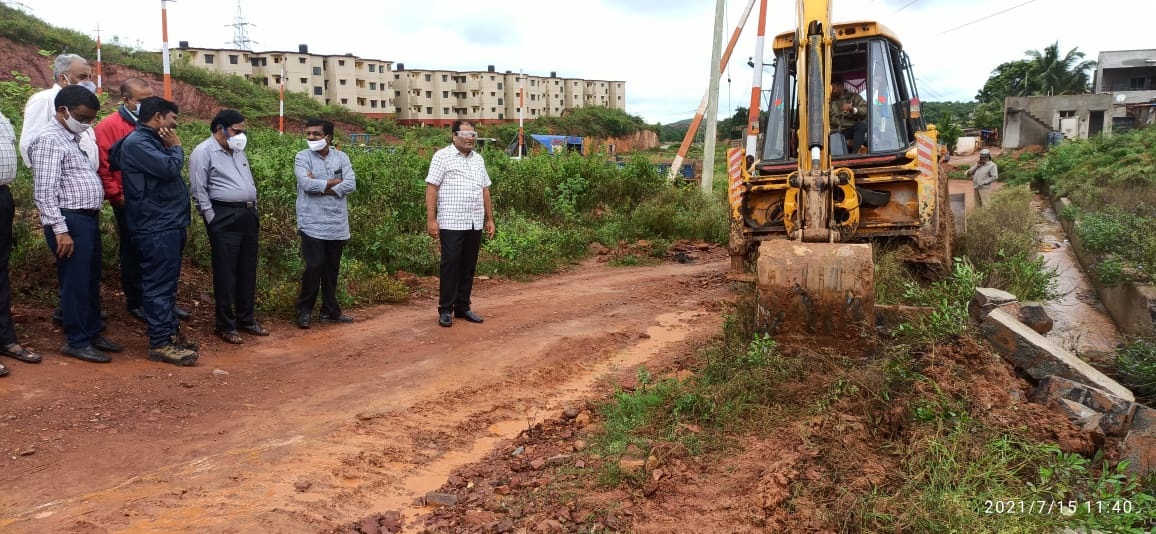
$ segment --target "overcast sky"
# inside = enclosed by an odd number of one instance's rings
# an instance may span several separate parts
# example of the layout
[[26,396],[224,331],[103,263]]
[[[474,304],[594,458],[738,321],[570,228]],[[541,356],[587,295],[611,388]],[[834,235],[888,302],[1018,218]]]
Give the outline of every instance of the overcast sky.
[[[411,69],[483,70],[492,63],[499,71],[524,70],[527,74],[626,81],[627,111],[650,122],[668,123],[691,117],[708,86],[715,2],[711,0],[431,0],[323,1],[243,0],[242,9],[255,50],[296,50],[297,44],[308,44],[312,53],[354,55],[403,63]],[[1154,33],[1141,29],[1152,16],[1151,0],[967,0],[860,0],[834,2],[834,19],[840,21],[872,19],[883,23],[898,34],[912,59],[923,99],[971,101],[997,64],[1023,58],[1026,49],[1041,49],[1058,40],[1063,53],[1076,46],[1094,61],[1101,50],[1156,48]],[[125,43],[159,51],[161,44],[160,1],[128,0],[65,2],[58,0],[18,0],[34,15],[51,23],[92,34],[99,24],[105,42],[115,36]],[[197,47],[228,47],[232,40],[237,0],[182,0],[167,3],[170,46],[184,40]],[[746,64],[754,49],[757,3],[722,81],[719,107],[722,117],[749,101],[752,71]],[[767,54],[772,35],[790,29],[794,20],[794,0],[769,0]],[[724,42],[731,35],[747,0],[728,0]]]

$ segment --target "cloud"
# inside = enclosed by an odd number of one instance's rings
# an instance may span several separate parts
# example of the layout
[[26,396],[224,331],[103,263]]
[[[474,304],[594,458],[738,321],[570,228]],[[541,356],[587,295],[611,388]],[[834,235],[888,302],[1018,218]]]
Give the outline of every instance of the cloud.
[[509,46],[517,44],[521,38],[516,27],[510,25],[502,24],[501,21],[472,18],[462,30],[462,35],[468,44],[479,46]]

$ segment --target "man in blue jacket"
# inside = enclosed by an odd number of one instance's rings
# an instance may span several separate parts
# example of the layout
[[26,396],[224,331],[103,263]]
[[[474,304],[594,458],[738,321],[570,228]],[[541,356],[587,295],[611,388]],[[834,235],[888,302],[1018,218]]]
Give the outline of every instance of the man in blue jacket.
[[195,346],[181,335],[174,307],[187,228],[190,223],[189,190],[182,176],[184,153],[180,140],[174,131],[179,108],[172,102],[156,96],[142,99],[137,128],[125,138],[115,156],[120,164],[124,190],[126,225],[141,257],[143,310],[148,323],[149,359],[181,366],[193,365],[198,357]]

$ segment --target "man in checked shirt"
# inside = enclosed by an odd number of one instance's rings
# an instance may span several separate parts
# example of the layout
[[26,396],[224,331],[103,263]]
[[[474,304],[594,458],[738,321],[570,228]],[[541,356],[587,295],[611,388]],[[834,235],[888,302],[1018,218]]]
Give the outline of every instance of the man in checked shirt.
[[[15,208],[9,185],[17,176],[17,152],[15,146],[16,137],[13,126],[4,115],[0,112],[0,354],[28,363],[39,363],[41,359],[40,355],[22,346],[18,343],[11,315],[11,296],[9,274],[9,260],[12,247],[12,230]],[[10,373],[4,365],[0,363],[0,377]]]
[[494,217],[489,189],[491,182],[481,155],[473,151],[477,135],[472,122],[457,119],[452,126],[452,144],[437,151],[433,156],[426,180],[427,233],[441,242],[439,325],[451,328],[454,316],[475,323],[483,323],[483,318],[470,309],[472,287],[483,230],[491,239],[495,232]]
[[106,352],[119,352],[123,347],[101,336],[100,297],[100,279],[102,252],[99,226],[103,189],[89,156],[81,147],[82,136],[88,132],[100,106],[96,95],[80,85],[70,85],[60,90],[54,101],[56,112],[54,119],[29,146],[29,157],[33,174],[34,196],[49,249],[55,254],[63,315],[63,326],[67,344],[60,350],[63,354],[90,362],[105,363],[111,361]]

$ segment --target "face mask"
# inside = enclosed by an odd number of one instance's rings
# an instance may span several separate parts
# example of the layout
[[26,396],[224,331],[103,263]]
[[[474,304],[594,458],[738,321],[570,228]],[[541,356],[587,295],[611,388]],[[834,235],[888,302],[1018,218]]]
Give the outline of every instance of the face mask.
[[242,133],[228,138],[227,144],[231,150],[244,151],[247,144],[247,139],[246,134]]
[[66,124],[68,129],[75,134],[79,134],[83,133],[89,129],[92,125],[82,123],[73,118],[70,113],[66,109]]
[[310,150],[315,151],[320,151],[328,147],[328,143],[327,139],[323,138],[316,140],[307,140],[308,145]]
[[96,93],[96,85],[94,82],[85,80],[87,81],[82,81],[79,85],[87,89],[94,94]]
[[141,108],[141,104],[139,102],[137,103],[136,103],[133,109],[133,115],[140,117],[139,116]]

